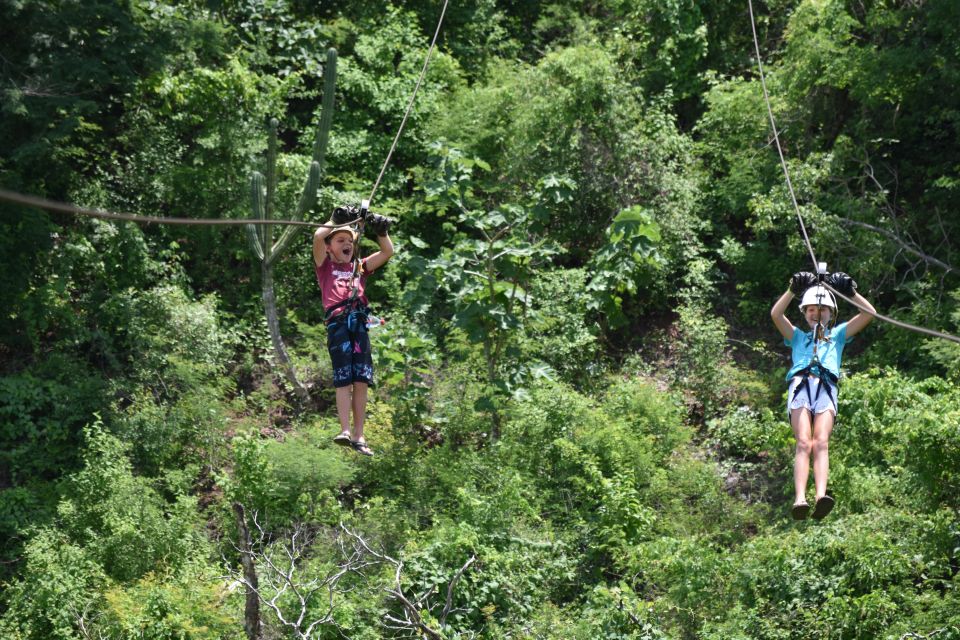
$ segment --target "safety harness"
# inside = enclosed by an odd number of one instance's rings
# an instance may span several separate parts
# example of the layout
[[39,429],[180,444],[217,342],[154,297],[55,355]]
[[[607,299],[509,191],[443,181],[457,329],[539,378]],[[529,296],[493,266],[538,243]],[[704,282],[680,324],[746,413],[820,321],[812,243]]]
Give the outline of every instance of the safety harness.
[[[811,363],[801,370],[797,372],[796,376],[801,376],[802,380],[796,387],[791,398],[791,404],[801,391],[806,391],[810,407],[814,406],[821,392],[824,391],[832,403],[836,406],[836,400],[833,396],[832,386],[836,386],[838,382],[838,377],[821,364],[818,355],[819,344],[830,342],[829,329],[825,327],[821,320],[820,309],[822,305],[818,304],[818,314],[816,326],[807,337],[807,346],[813,340],[813,352]],[[820,263],[818,270],[818,282],[817,286],[821,286],[823,275],[825,271],[825,263]],[[817,378],[817,386],[815,394],[811,397],[810,377]],[[831,321],[836,322],[836,308],[831,316]],[[825,386],[821,383],[825,377],[831,383]]]
[[349,297],[325,309],[324,316],[324,323],[329,326],[340,321],[340,317],[346,315],[347,328],[351,335],[355,335],[360,325],[365,325],[370,310],[361,300],[359,294],[360,280],[363,268],[363,262],[360,256],[360,244],[359,240],[362,236],[364,228],[364,222],[369,205],[369,200],[363,200],[360,208],[358,221],[356,227],[356,254],[353,261],[353,273],[351,277],[352,289]]
[[[831,385],[836,386],[838,382],[838,377],[821,365],[819,361],[815,359],[812,363],[795,374],[802,377],[801,382],[797,385],[791,398],[791,402],[799,395],[801,391],[806,391],[809,403],[811,407],[815,406],[816,401],[823,390],[834,405],[836,404]],[[811,396],[811,386],[810,381],[811,377],[817,379],[816,392]],[[823,385],[822,382],[825,377],[831,384]]]

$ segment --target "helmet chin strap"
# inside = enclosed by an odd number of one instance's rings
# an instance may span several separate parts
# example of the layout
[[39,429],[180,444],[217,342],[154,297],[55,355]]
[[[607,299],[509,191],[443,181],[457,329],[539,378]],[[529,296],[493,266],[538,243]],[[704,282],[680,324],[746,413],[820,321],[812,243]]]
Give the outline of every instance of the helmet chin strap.
[[[828,295],[825,289],[822,285],[823,279],[827,272],[827,266],[826,262],[817,262],[817,280],[816,323],[814,329],[814,346],[812,360],[814,362],[819,362],[818,355],[818,347],[820,342],[829,342],[830,339],[827,334],[828,327],[826,327],[822,319],[823,299]],[[833,319],[833,313],[830,318]]]

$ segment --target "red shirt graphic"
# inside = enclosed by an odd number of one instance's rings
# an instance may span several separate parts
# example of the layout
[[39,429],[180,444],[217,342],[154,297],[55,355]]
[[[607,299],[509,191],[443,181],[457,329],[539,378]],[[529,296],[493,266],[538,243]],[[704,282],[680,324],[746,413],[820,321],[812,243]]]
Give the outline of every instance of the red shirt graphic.
[[[322,293],[323,308],[326,310],[337,304],[346,300],[350,297],[353,287],[353,276],[354,266],[353,262],[345,263],[333,262],[328,255],[320,265],[315,265],[315,271],[318,283]],[[368,305],[368,301],[365,295],[365,285],[367,276],[364,259],[361,263],[361,274],[358,284],[358,296],[361,304]]]

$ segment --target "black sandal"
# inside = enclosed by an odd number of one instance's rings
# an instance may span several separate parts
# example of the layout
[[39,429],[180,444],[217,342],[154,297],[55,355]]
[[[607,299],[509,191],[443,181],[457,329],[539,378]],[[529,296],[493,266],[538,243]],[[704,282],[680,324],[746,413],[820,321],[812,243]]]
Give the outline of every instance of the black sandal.
[[791,514],[793,519],[797,521],[806,519],[810,510],[809,504],[805,503],[800,503],[792,505]]
[[351,438],[349,433],[342,432],[333,437],[333,442],[338,445],[345,446],[351,446]]
[[361,454],[367,456],[373,456],[374,452],[370,449],[366,442],[362,441],[351,441],[350,444],[354,450]]
[[811,517],[818,520],[827,516],[833,508],[835,504],[835,500],[829,495],[825,495],[817,500]]

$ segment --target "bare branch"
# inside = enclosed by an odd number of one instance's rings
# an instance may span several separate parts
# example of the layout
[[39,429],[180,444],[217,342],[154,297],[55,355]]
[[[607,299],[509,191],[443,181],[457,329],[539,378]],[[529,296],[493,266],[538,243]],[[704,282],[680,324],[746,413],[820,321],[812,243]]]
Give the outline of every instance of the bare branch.
[[[403,620],[391,614],[385,614],[383,626],[393,630],[407,630],[432,640],[443,640],[442,633],[430,627],[424,620],[424,613],[430,613],[432,609],[428,599],[435,592],[437,584],[431,585],[418,595],[411,596],[403,591],[402,580],[403,562],[388,555],[381,551],[376,551],[358,534],[351,531],[341,523],[341,529],[365,552],[381,562],[392,565],[394,569],[393,585],[383,588],[384,593],[399,604],[403,614]],[[467,569],[477,558],[472,555],[453,577],[447,591],[446,603],[440,618],[441,628],[446,626],[446,620],[452,610],[453,595],[457,583]]]
[[458,581],[469,566],[476,560],[476,556],[471,556],[467,561],[457,572],[451,580],[448,586],[445,605],[439,620],[442,628],[446,626],[446,620],[451,611],[454,590]]
[[899,640],[928,640],[945,631],[949,630],[956,630],[956,627],[945,627],[933,631],[925,635],[915,632],[908,632],[901,636]]
[[918,257],[926,263],[939,267],[951,273],[960,273],[959,269],[923,252],[911,241],[909,242],[905,241],[897,234],[888,230],[866,223],[841,217],[839,220],[844,225],[861,227],[884,236],[896,243],[902,249]]

